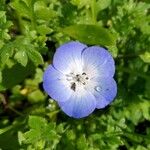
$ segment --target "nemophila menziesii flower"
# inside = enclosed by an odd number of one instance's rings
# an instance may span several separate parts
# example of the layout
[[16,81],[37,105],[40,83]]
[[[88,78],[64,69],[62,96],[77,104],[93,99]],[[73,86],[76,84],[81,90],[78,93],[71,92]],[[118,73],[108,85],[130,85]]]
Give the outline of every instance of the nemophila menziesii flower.
[[60,107],[65,113],[71,117],[78,118],[86,117],[90,114],[97,108],[99,109],[104,107],[111,103],[115,96],[116,96],[117,90],[116,82],[113,78],[115,72],[115,68],[114,61],[110,53],[105,49],[101,47],[97,46],[93,46],[89,47],[79,42],[69,42],[59,47],[54,55],[53,62],[51,66],[50,64],[44,73],[43,82],[43,87],[50,97],[57,101]]

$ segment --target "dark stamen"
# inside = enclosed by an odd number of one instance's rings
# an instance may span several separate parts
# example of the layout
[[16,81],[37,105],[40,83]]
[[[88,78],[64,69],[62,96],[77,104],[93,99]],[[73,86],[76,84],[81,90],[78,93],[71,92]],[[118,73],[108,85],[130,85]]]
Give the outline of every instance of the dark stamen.
[[72,83],[71,86],[71,88],[74,92],[76,89],[76,83]]
[[84,73],[83,71],[82,75],[86,75],[85,71]]

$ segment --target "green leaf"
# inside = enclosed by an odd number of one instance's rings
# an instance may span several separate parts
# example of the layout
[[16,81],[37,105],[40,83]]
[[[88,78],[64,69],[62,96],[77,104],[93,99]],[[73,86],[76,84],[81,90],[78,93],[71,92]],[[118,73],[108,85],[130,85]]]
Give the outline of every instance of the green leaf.
[[80,9],[85,6],[89,6],[88,5],[90,6],[91,0],[71,0],[71,3],[74,5],[78,6],[79,10]]
[[25,51],[21,50],[22,51],[18,51],[15,55],[14,57],[18,62],[19,63],[23,66],[25,67],[26,66],[28,61],[28,57]]
[[23,0],[20,0],[16,1],[12,2],[11,1],[10,6],[14,9],[21,15],[26,17],[30,17],[31,16],[30,9],[27,5]]
[[150,52],[146,51],[145,53],[140,55],[140,58],[146,63],[150,63]]
[[25,135],[23,135],[25,139],[25,143],[31,143],[35,142],[40,139],[40,135],[41,136],[39,131],[38,131],[34,129],[31,129],[25,133],[23,134]]
[[46,127],[47,122],[44,118],[36,116],[29,116],[29,120],[28,123],[30,127],[30,128],[38,130],[42,130],[45,125]]
[[4,45],[1,50],[0,54],[0,58],[2,63],[5,64],[9,58],[10,57],[13,55],[13,48],[11,43],[7,43],[9,44]]
[[50,140],[48,139],[55,139],[59,138],[59,137],[53,127],[52,129],[50,125],[52,124],[48,124],[44,130],[43,131],[43,136],[47,142],[48,141]]
[[114,46],[107,46],[108,49],[114,58],[116,58],[118,54],[118,47],[117,49],[116,45],[112,45]]
[[53,142],[54,145],[58,143],[60,141],[58,140],[60,137],[55,130],[55,125],[54,123],[50,123],[48,124],[46,120],[44,118],[36,116],[29,116],[29,119],[28,124],[30,128],[30,130],[26,132],[22,135],[21,136],[21,142],[23,141],[25,143],[30,143],[34,144],[35,143],[37,144],[42,141],[44,142],[42,145],[44,146],[46,141],[47,142],[50,143],[48,142]]
[[37,27],[38,34],[39,33],[42,35],[48,34],[52,32],[53,30],[47,26],[45,25],[41,25]]
[[100,11],[105,9],[110,6],[111,2],[111,0],[100,0],[96,2],[96,5],[97,11]]
[[51,10],[47,8],[44,8],[40,9],[36,11],[35,12],[37,19],[39,19],[46,20],[46,21],[50,20],[56,16],[56,15],[55,11]]
[[8,126],[4,128],[0,129],[0,135],[6,132],[12,128],[14,126],[10,125],[12,126]]
[[20,130],[18,133],[18,141],[21,146],[22,143],[25,139],[24,135]]
[[33,64],[31,62],[29,63],[28,63],[26,67],[24,67],[20,64],[18,63],[14,65],[10,68],[6,67],[2,70],[2,86],[4,86],[6,88],[10,88],[19,83],[23,81],[27,76],[31,75],[35,72],[35,68]]
[[87,150],[88,148],[87,139],[86,141],[85,135],[82,135],[79,139],[78,137],[77,145],[77,149],[82,150]]
[[0,11],[0,19],[5,17],[5,11]]
[[0,135],[0,149],[3,150],[15,150],[20,149],[18,141],[16,132],[14,131],[18,128],[16,127],[17,128],[13,128],[4,133]]
[[28,99],[31,103],[35,103],[39,102],[44,101],[45,96],[44,95],[40,90],[36,90],[34,91],[29,94],[28,95]]
[[27,54],[28,56],[35,65],[43,64],[43,59],[41,55],[38,51],[34,50],[34,48],[31,49],[31,48],[27,50]]
[[106,46],[115,45],[115,36],[109,32],[110,31],[106,29],[97,25],[87,25],[81,24],[79,25],[75,25],[67,27],[61,30],[63,31],[63,32],[67,34],[71,37],[82,42],[87,43],[85,44],[97,45],[101,45]]

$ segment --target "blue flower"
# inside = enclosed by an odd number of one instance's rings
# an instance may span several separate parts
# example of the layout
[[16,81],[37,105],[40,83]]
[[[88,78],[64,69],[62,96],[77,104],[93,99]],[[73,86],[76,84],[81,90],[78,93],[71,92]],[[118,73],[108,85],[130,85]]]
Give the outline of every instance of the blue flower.
[[44,74],[43,79],[43,86],[45,90],[53,99],[57,101],[60,107],[65,113],[71,117],[78,118],[86,117],[90,114],[97,108],[103,108],[112,102],[117,92],[117,88],[115,80],[113,78],[115,72],[115,68],[114,61],[112,57],[108,51],[103,48],[98,46],[94,46],[88,47],[82,43],[76,42],[69,42],[59,47],[56,52],[53,59],[53,64],[48,66]]

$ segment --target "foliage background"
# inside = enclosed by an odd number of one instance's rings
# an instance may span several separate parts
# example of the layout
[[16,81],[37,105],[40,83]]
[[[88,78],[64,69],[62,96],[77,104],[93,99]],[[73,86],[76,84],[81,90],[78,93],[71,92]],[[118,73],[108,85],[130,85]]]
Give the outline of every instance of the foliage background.
[[[150,0],[0,0],[0,149],[5,150],[51,150],[55,149],[76,150],[150,150],[150,53]],[[114,57],[116,64],[116,72],[115,76],[118,86],[118,94],[114,102],[104,109],[98,110],[88,117],[79,120],[70,118],[60,110],[55,102],[47,96],[42,87],[42,76],[45,69],[52,61],[53,54],[58,46],[70,40],[78,40],[86,44],[103,46],[109,50]]]

